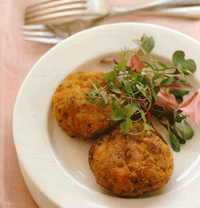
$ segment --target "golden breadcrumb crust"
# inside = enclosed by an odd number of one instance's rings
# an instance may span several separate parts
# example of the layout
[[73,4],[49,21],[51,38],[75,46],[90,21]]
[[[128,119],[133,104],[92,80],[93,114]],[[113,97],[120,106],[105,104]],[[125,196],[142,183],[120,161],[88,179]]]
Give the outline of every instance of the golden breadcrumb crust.
[[[136,197],[141,195],[144,193],[150,193],[165,186],[169,180],[173,170],[174,165],[173,162],[173,156],[171,151],[168,147],[156,134],[154,130],[152,130],[152,134],[148,135],[144,132],[138,135],[123,134],[119,127],[108,134],[103,136],[95,141],[89,152],[89,161],[90,167],[96,178],[97,183],[113,192],[118,196],[123,197]],[[132,133],[136,134],[143,130],[143,125],[140,121],[133,125]]]
[[[53,113],[56,119],[58,124],[69,136],[74,137],[85,139],[93,138],[97,134],[104,132],[106,130],[111,126],[115,125],[117,122],[110,119],[110,116],[112,112],[111,101],[108,101],[107,105],[103,108],[98,106],[100,99],[97,99],[96,105],[89,103],[86,99],[89,89],[95,90],[89,80],[91,80],[94,84],[95,82],[94,78],[99,85],[99,86],[103,87],[108,83],[103,80],[103,72],[97,71],[80,71],[71,74],[65,79],[63,83],[59,85],[53,97]],[[107,87],[104,91],[111,94],[113,93]]]

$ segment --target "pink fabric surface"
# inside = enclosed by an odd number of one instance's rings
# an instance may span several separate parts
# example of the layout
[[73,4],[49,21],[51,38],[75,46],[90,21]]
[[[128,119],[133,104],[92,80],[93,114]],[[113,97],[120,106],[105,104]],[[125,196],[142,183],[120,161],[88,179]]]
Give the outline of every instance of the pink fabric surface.
[[[26,7],[30,2],[19,0],[1,0],[0,3],[0,80],[0,208],[35,208],[37,207],[28,190],[22,176],[19,166],[13,140],[12,127],[12,121],[14,105],[20,87],[27,74],[40,57],[48,51],[53,45],[48,45],[24,41],[20,29],[20,27],[23,23],[24,12]],[[141,22],[159,25],[174,29],[186,34],[200,41],[200,20],[196,20],[166,17],[141,16],[131,15],[124,15],[126,16],[112,18],[101,23],[105,24],[117,22]],[[119,6],[124,5],[132,5],[149,1],[147,0],[110,0],[110,2]]]

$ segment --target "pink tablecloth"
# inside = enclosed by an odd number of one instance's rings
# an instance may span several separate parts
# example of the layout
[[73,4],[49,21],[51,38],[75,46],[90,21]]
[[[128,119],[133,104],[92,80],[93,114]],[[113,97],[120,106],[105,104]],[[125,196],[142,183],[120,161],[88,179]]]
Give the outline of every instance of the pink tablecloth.
[[[1,0],[0,3],[0,208],[35,208],[37,206],[30,195],[25,184],[19,168],[18,162],[13,140],[12,129],[12,117],[15,100],[20,87],[26,75],[39,58],[49,50],[53,45],[48,45],[24,41],[19,27],[23,24],[23,14],[27,5],[27,2],[22,0]],[[163,26],[175,29],[192,37],[200,41],[200,20],[196,20],[161,17],[150,17],[130,15],[127,15],[122,18],[113,18],[103,23],[104,24],[116,22],[144,22]],[[148,2],[148,0],[140,0],[142,1],[134,0],[111,0],[117,5],[123,5],[121,4],[132,5],[144,2]]]

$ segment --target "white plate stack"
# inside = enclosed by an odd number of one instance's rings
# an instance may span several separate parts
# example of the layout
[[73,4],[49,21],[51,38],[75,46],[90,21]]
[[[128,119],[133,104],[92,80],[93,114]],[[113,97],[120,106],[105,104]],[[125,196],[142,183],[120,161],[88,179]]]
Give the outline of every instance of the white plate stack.
[[106,57],[111,54],[115,54],[126,46],[130,48],[135,48],[136,46],[132,39],[139,39],[144,33],[154,37],[156,44],[151,56],[168,61],[172,59],[172,54],[177,50],[185,51],[187,59],[191,58],[195,60],[197,67],[195,75],[191,80],[195,85],[199,85],[200,75],[199,71],[200,67],[200,43],[189,37],[173,30],[153,25],[137,23],[120,23],[101,26],[86,30],[75,35],[65,40],[54,47],[39,60],[32,69],[26,78],[19,92],[16,102],[13,121],[13,129],[15,144],[21,169],[26,183],[33,197],[38,205],[42,208],[53,208],[60,207],[64,208],[75,207],[121,208],[148,207],[154,208],[181,207],[200,207],[200,179],[198,176],[200,172],[199,157],[200,140],[198,138],[200,128],[195,130],[195,137],[184,146],[179,154],[173,152],[175,168],[170,181],[160,194],[150,198],[134,199],[125,199],[116,197],[108,191],[96,184],[94,175],[90,170],[88,162],[88,152],[93,142],[87,142],[68,137],[58,126],[52,114],[52,97],[57,87],[64,79],[67,75],[76,70],[86,63],[89,70],[99,69],[99,58]]

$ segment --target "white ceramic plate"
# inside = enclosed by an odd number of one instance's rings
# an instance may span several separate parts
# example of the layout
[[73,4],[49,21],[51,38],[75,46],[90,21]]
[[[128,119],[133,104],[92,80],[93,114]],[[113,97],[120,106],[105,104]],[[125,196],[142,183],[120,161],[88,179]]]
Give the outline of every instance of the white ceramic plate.
[[106,208],[107,207],[116,208],[153,207],[151,208],[186,207],[200,207],[200,177],[198,176],[200,172],[199,158],[200,148],[200,128],[195,129],[195,137],[182,146],[180,154],[173,151],[175,167],[171,178],[169,182],[156,196],[152,197],[136,199],[128,199],[118,198],[108,191],[96,184],[95,178],[89,168],[88,159],[88,152],[92,143],[68,137],[58,126],[52,114],[52,97],[56,88],[64,79],[68,74],[79,69],[84,70],[107,70],[111,67],[99,63],[99,59],[118,53],[125,45],[131,48],[135,48],[136,46],[131,39],[138,39],[145,33],[150,36],[154,37],[156,44],[151,56],[159,58],[167,62],[171,59],[173,53],[177,50],[183,50],[186,54],[186,59],[190,58],[194,59],[197,65],[197,70],[192,79],[192,84],[199,88],[200,74],[200,58],[199,54],[200,48],[200,43],[189,37],[173,30],[153,25],[133,23],[123,23],[102,26],[90,29],[77,34],[65,40],[53,48],[39,60],[30,72],[24,82],[17,97],[14,113],[13,124],[13,128],[15,144],[19,160],[24,174],[31,188],[34,188],[38,195],[49,203],[49,207],[79,207],[83,208],[90,207]]

